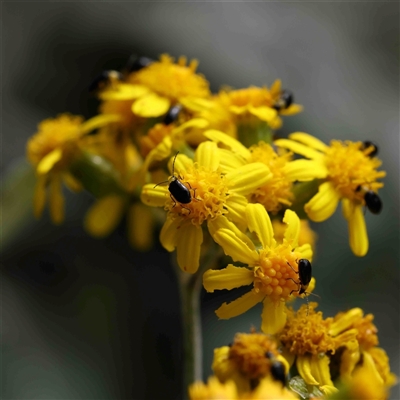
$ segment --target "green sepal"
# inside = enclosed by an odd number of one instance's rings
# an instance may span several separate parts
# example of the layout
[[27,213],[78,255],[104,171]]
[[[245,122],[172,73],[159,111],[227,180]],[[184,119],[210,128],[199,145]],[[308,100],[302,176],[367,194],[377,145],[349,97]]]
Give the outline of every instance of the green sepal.
[[296,183],[293,187],[292,191],[294,195],[294,200],[292,204],[289,208],[293,211],[298,215],[300,219],[308,219],[307,215],[304,210],[304,206],[318,191],[318,189],[322,181],[318,179],[312,181],[306,182]]
[[324,394],[319,388],[318,386],[308,385],[300,375],[296,375],[289,380],[288,385],[291,390],[299,395],[301,398],[306,400],[316,398],[323,398]]
[[249,147],[253,145],[257,144],[261,141],[266,142],[264,143],[272,144],[274,133],[271,128],[266,122],[262,121],[258,121],[255,123],[239,123],[237,127],[238,139],[244,146]]
[[103,197],[111,194],[126,195],[127,194],[120,184],[120,177],[118,172],[114,167],[112,163],[101,156],[87,152],[82,152],[74,161],[71,165],[69,171],[76,179],[80,181],[85,189],[97,198]]

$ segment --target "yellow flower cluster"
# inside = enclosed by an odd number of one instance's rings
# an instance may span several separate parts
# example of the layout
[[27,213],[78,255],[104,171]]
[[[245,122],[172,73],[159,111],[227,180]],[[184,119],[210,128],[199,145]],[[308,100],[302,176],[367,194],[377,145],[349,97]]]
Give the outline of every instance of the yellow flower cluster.
[[332,141],[329,145],[304,132],[294,132],[287,138],[277,138],[275,130],[282,126],[282,117],[302,112],[302,106],[294,103],[293,94],[282,87],[279,79],[270,86],[224,89],[213,95],[205,77],[197,72],[198,62],[181,57],[176,61],[165,53],[158,61],[140,57],[120,71],[105,71],[91,83],[90,89],[99,99],[99,114],[86,121],[81,117],[65,114],[40,122],[37,133],[27,143],[27,157],[36,170],[38,180],[34,196],[34,213],[41,216],[48,195],[51,219],[57,224],[64,220],[63,182],[74,192],[84,188],[96,196],[96,201],[85,217],[84,226],[95,237],[106,237],[125,217],[130,243],[141,251],[151,249],[156,223],[162,221],[160,242],[167,251],[176,253],[177,264],[182,272],[202,277],[204,288],[209,292],[248,286],[248,292],[228,304],[224,303],[216,312],[219,318],[226,319],[242,314],[259,303],[263,304],[261,333],[237,335],[233,344],[215,351],[214,375],[207,384],[197,383],[190,388],[190,399],[291,399],[301,392],[294,383],[290,390],[283,388],[290,367],[294,365],[303,384],[317,387],[314,397],[336,396],[336,380],[340,378],[348,397],[352,393],[361,393],[361,382],[372,374],[384,393],[394,382],[385,352],[377,346],[376,330],[370,315],[364,316],[359,308],[325,319],[313,303],[296,312],[286,306],[296,297],[307,297],[315,287],[311,264],[317,238],[308,221],[321,222],[332,216],[341,200],[344,216],[348,224],[350,247],[356,256],[365,256],[369,246],[364,214],[366,208],[375,215],[381,211],[382,203],[378,194],[385,172],[379,170],[378,147],[371,142]]

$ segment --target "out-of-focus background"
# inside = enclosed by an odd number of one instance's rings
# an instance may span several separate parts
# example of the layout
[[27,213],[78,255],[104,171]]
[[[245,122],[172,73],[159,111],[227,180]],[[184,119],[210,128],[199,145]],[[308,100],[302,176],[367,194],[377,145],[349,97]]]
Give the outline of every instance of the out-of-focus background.
[[[107,239],[97,240],[85,235],[81,220],[93,200],[86,194],[67,196],[67,219],[62,227],[52,226],[47,215],[40,221],[33,220],[31,202],[34,178],[30,168],[24,161],[26,140],[35,132],[38,121],[66,111],[89,116],[95,112],[96,102],[88,96],[87,87],[92,78],[105,69],[118,69],[132,53],[156,58],[164,51],[174,56],[184,55],[200,60],[199,71],[208,78],[215,92],[223,83],[238,88],[253,85],[269,85],[278,77],[306,109],[302,114],[285,119],[282,136],[297,130],[309,132],[327,142],[331,139],[372,140],[379,144],[379,156],[387,173],[384,189],[380,193],[384,206],[380,216],[366,214],[370,243],[369,254],[363,258],[356,258],[349,249],[346,225],[339,211],[328,222],[313,225],[320,236],[314,268],[321,308],[327,317],[355,306],[374,314],[379,331],[380,344],[389,354],[393,371],[399,375],[399,6],[397,2],[312,2],[302,3],[168,2],[130,3],[4,2],[2,6],[2,181],[2,399],[180,399],[181,340],[177,289],[167,253],[159,246],[150,253],[135,253],[126,242],[124,224]],[[260,326],[261,307],[229,321],[218,321],[213,311],[223,302],[232,298],[232,293],[203,295],[205,379],[210,373],[213,348],[229,343],[236,332]],[[399,399],[399,391],[395,387],[390,398]]]

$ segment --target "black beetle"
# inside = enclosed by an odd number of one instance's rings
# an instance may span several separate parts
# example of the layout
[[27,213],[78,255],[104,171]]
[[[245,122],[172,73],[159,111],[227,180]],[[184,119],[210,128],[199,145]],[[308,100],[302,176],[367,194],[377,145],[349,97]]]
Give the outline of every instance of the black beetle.
[[382,208],[382,202],[380,198],[374,191],[370,190],[369,190],[365,193],[364,198],[367,207],[371,213],[375,214],[379,214],[381,212]]
[[168,125],[176,121],[182,109],[182,106],[178,104],[173,106],[168,110],[168,111],[164,118],[163,123],[166,125]]
[[275,103],[273,106],[274,109],[278,111],[289,108],[292,103],[293,103],[294,99],[293,93],[291,91],[287,90],[282,90],[280,97]]
[[[192,197],[190,191],[181,181],[181,177],[175,175],[174,170],[174,166],[176,158],[179,153],[178,151],[174,158],[172,168],[172,176],[166,181],[160,183],[154,186],[155,187],[161,184],[165,183],[169,183],[168,189],[170,193],[171,198],[174,202],[174,207],[177,201],[182,204],[188,204],[192,201]],[[183,207],[186,208],[190,213],[190,209]]]
[[289,278],[287,280],[291,280],[297,284],[298,284],[298,289],[294,289],[290,294],[291,294],[296,291],[297,291],[299,295],[306,293],[306,290],[308,287],[312,277],[312,267],[310,261],[306,259],[299,259],[298,262],[298,271],[294,270],[294,269],[288,262],[287,264],[291,267],[293,271],[299,275],[299,281],[297,282],[293,280],[295,279]]
[[368,154],[369,157],[373,157],[377,155],[379,150],[377,145],[374,142],[370,141],[364,141],[363,144],[363,149],[366,149],[370,147],[373,147],[373,151]]
[[135,55],[131,55],[128,60],[124,68],[124,69],[127,73],[136,72],[146,67],[154,62],[154,60],[150,58],[146,57],[143,56],[139,57]]
[[109,84],[113,81],[122,81],[123,77],[121,73],[117,71],[113,70],[106,70],[93,79],[88,88],[90,93],[96,92],[103,89]]
[[271,374],[274,379],[275,380],[281,382],[284,387],[286,384],[286,374],[285,367],[283,363],[275,359],[274,360],[274,356],[271,351],[267,351],[265,354],[266,357],[271,360],[271,364],[270,369]]

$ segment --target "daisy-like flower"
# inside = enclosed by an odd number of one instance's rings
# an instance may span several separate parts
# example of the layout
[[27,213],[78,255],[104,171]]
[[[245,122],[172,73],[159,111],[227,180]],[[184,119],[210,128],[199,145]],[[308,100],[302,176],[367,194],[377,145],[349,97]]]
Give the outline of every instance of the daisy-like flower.
[[240,393],[248,392],[264,378],[268,376],[275,379],[278,370],[280,375],[278,378],[284,386],[284,379],[289,370],[289,366],[287,362],[279,353],[277,347],[277,342],[271,336],[254,332],[249,334],[241,333],[236,334],[232,344],[214,350],[214,358],[212,368],[215,374],[222,383],[233,379]]
[[177,63],[174,63],[174,59],[164,53],[158,62],[154,62],[142,69],[129,75],[126,82],[118,82],[108,88],[100,93],[100,98],[104,101],[125,102],[120,110],[125,110],[129,102],[133,114],[139,117],[148,118],[160,117],[166,113],[172,105],[179,103],[181,99],[190,98],[206,98],[211,96],[208,81],[201,75],[196,73],[198,63],[197,60],[193,60],[187,65],[187,61],[185,57],[180,57]]
[[[246,223],[244,213],[247,200],[245,196],[250,194],[258,187],[263,185],[270,177],[269,169],[263,164],[257,163],[245,165],[232,172],[223,174],[219,166],[221,158],[216,144],[211,142],[203,142],[197,149],[194,156],[194,161],[182,154],[178,154],[173,164],[172,159],[169,165],[174,169],[167,185],[160,185],[156,183],[147,184],[142,188],[141,199],[147,206],[162,207],[167,211],[167,219],[161,231],[160,240],[165,249],[172,252],[176,247],[178,264],[182,270],[191,273],[195,273],[199,266],[200,249],[203,241],[202,225],[206,223],[211,235],[220,227],[225,227],[233,230],[244,236],[235,224],[244,228]],[[185,197],[189,195],[189,202],[181,203],[177,197],[183,191]],[[170,188],[178,186],[178,193]]]
[[[271,145],[263,142],[252,146],[248,149],[235,139],[230,137],[222,132],[215,130],[207,130],[204,134],[207,138],[219,144],[222,148],[219,150],[221,154],[222,162],[221,168],[227,172],[235,169],[248,163],[260,162],[266,165],[270,169],[272,176],[270,180],[264,185],[258,188],[252,195],[250,201],[257,203],[261,203],[269,213],[276,213],[284,207],[290,206],[293,199],[292,187],[295,181],[299,181],[303,182],[326,176],[326,172],[323,168],[319,168],[320,164],[311,160],[292,160],[290,152],[282,155],[275,152]],[[224,154],[228,152],[227,149],[237,155],[235,158],[225,159]]]
[[294,393],[287,389],[283,388],[281,384],[269,378],[263,378],[254,390],[243,393],[239,393],[233,381],[228,381],[222,384],[215,375],[208,378],[207,384],[200,382],[196,382],[189,387],[189,399],[192,400],[294,400],[299,398]]
[[367,365],[381,383],[390,386],[394,384],[396,378],[390,371],[386,353],[381,349],[376,347],[377,342],[376,328],[372,323],[373,316],[370,314],[364,317],[363,312],[360,308],[354,308],[344,313],[340,313],[333,318],[323,318],[322,312],[314,311],[318,304],[313,302],[307,308],[303,306],[296,312],[291,309],[287,309],[288,319],[284,328],[279,334],[279,338],[285,348],[283,354],[288,361],[292,362],[296,359],[296,366],[299,373],[308,385],[319,385],[323,391],[334,386],[334,382],[339,376],[341,381],[351,381],[355,368],[361,365]]
[[83,117],[66,114],[62,114],[53,119],[47,119],[41,122],[38,126],[38,132],[30,138],[27,144],[27,154],[28,160],[32,163],[35,168],[38,179],[35,190],[34,199],[34,213],[36,217],[40,217],[43,211],[46,202],[47,192],[49,188],[49,196],[50,214],[54,223],[59,224],[64,220],[64,198],[62,194],[62,181],[72,190],[77,191],[81,189],[81,184],[70,174],[69,169],[71,165],[81,153],[81,145],[83,136],[92,131],[108,124],[119,120],[119,116],[115,115],[102,115],[94,117],[84,122]]
[[374,197],[379,188],[383,187],[383,183],[376,181],[387,174],[383,171],[377,171],[381,164],[380,160],[370,155],[375,151],[375,146],[366,146],[360,142],[344,142],[333,140],[329,146],[309,134],[299,132],[289,135],[289,139],[276,139],[275,144],[311,159],[320,164],[321,172],[326,170],[326,177],[319,187],[319,191],[305,206],[305,211],[311,220],[318,222],[328,219],[335,211],[340,200],[342,200],[343,213],[348,223],[350,247],[355,255],[364,256],[368,250],[368,239],[363,209],[366,205],[365,195],[371,193]]
[[[261,331],[270,334],[275,334],[282,329],[286,321],[286,313],[285,302],[291,299],[292,295],[299,296],[300,288],[298,269],[298,262],[302,259],[312,260],[312,251],[309,243],[299,247],[298,242],[300,227],[300,221],[297,215],[291,210],[286,210],[283,222],[288,225],[284,237],[283,243],[279,244],[275,241],[271,221],[264,207],[260,204],[248,204],[246,208],[246,219],[250,231],[255,233],[261,246],[257,247],[252,241],[239,236],[229,229],[219,229],[213,236],[214,240],[221,245],[227,255],[231,256],[233,260],[246,264],[246,267],[240,267],[230,264],[225,268],[220,270],[207,270],[203,277],[203,285],[208,292],[225,289],[229,290],[235,288],[248,285],[254,286],[249,292],[228,304],[224,303],[216,312],[217,316],[222,319],[227,319],[242,314],[258,303],[263,302],[262,321]],[[310,290],[314,284],[312,280]]]

